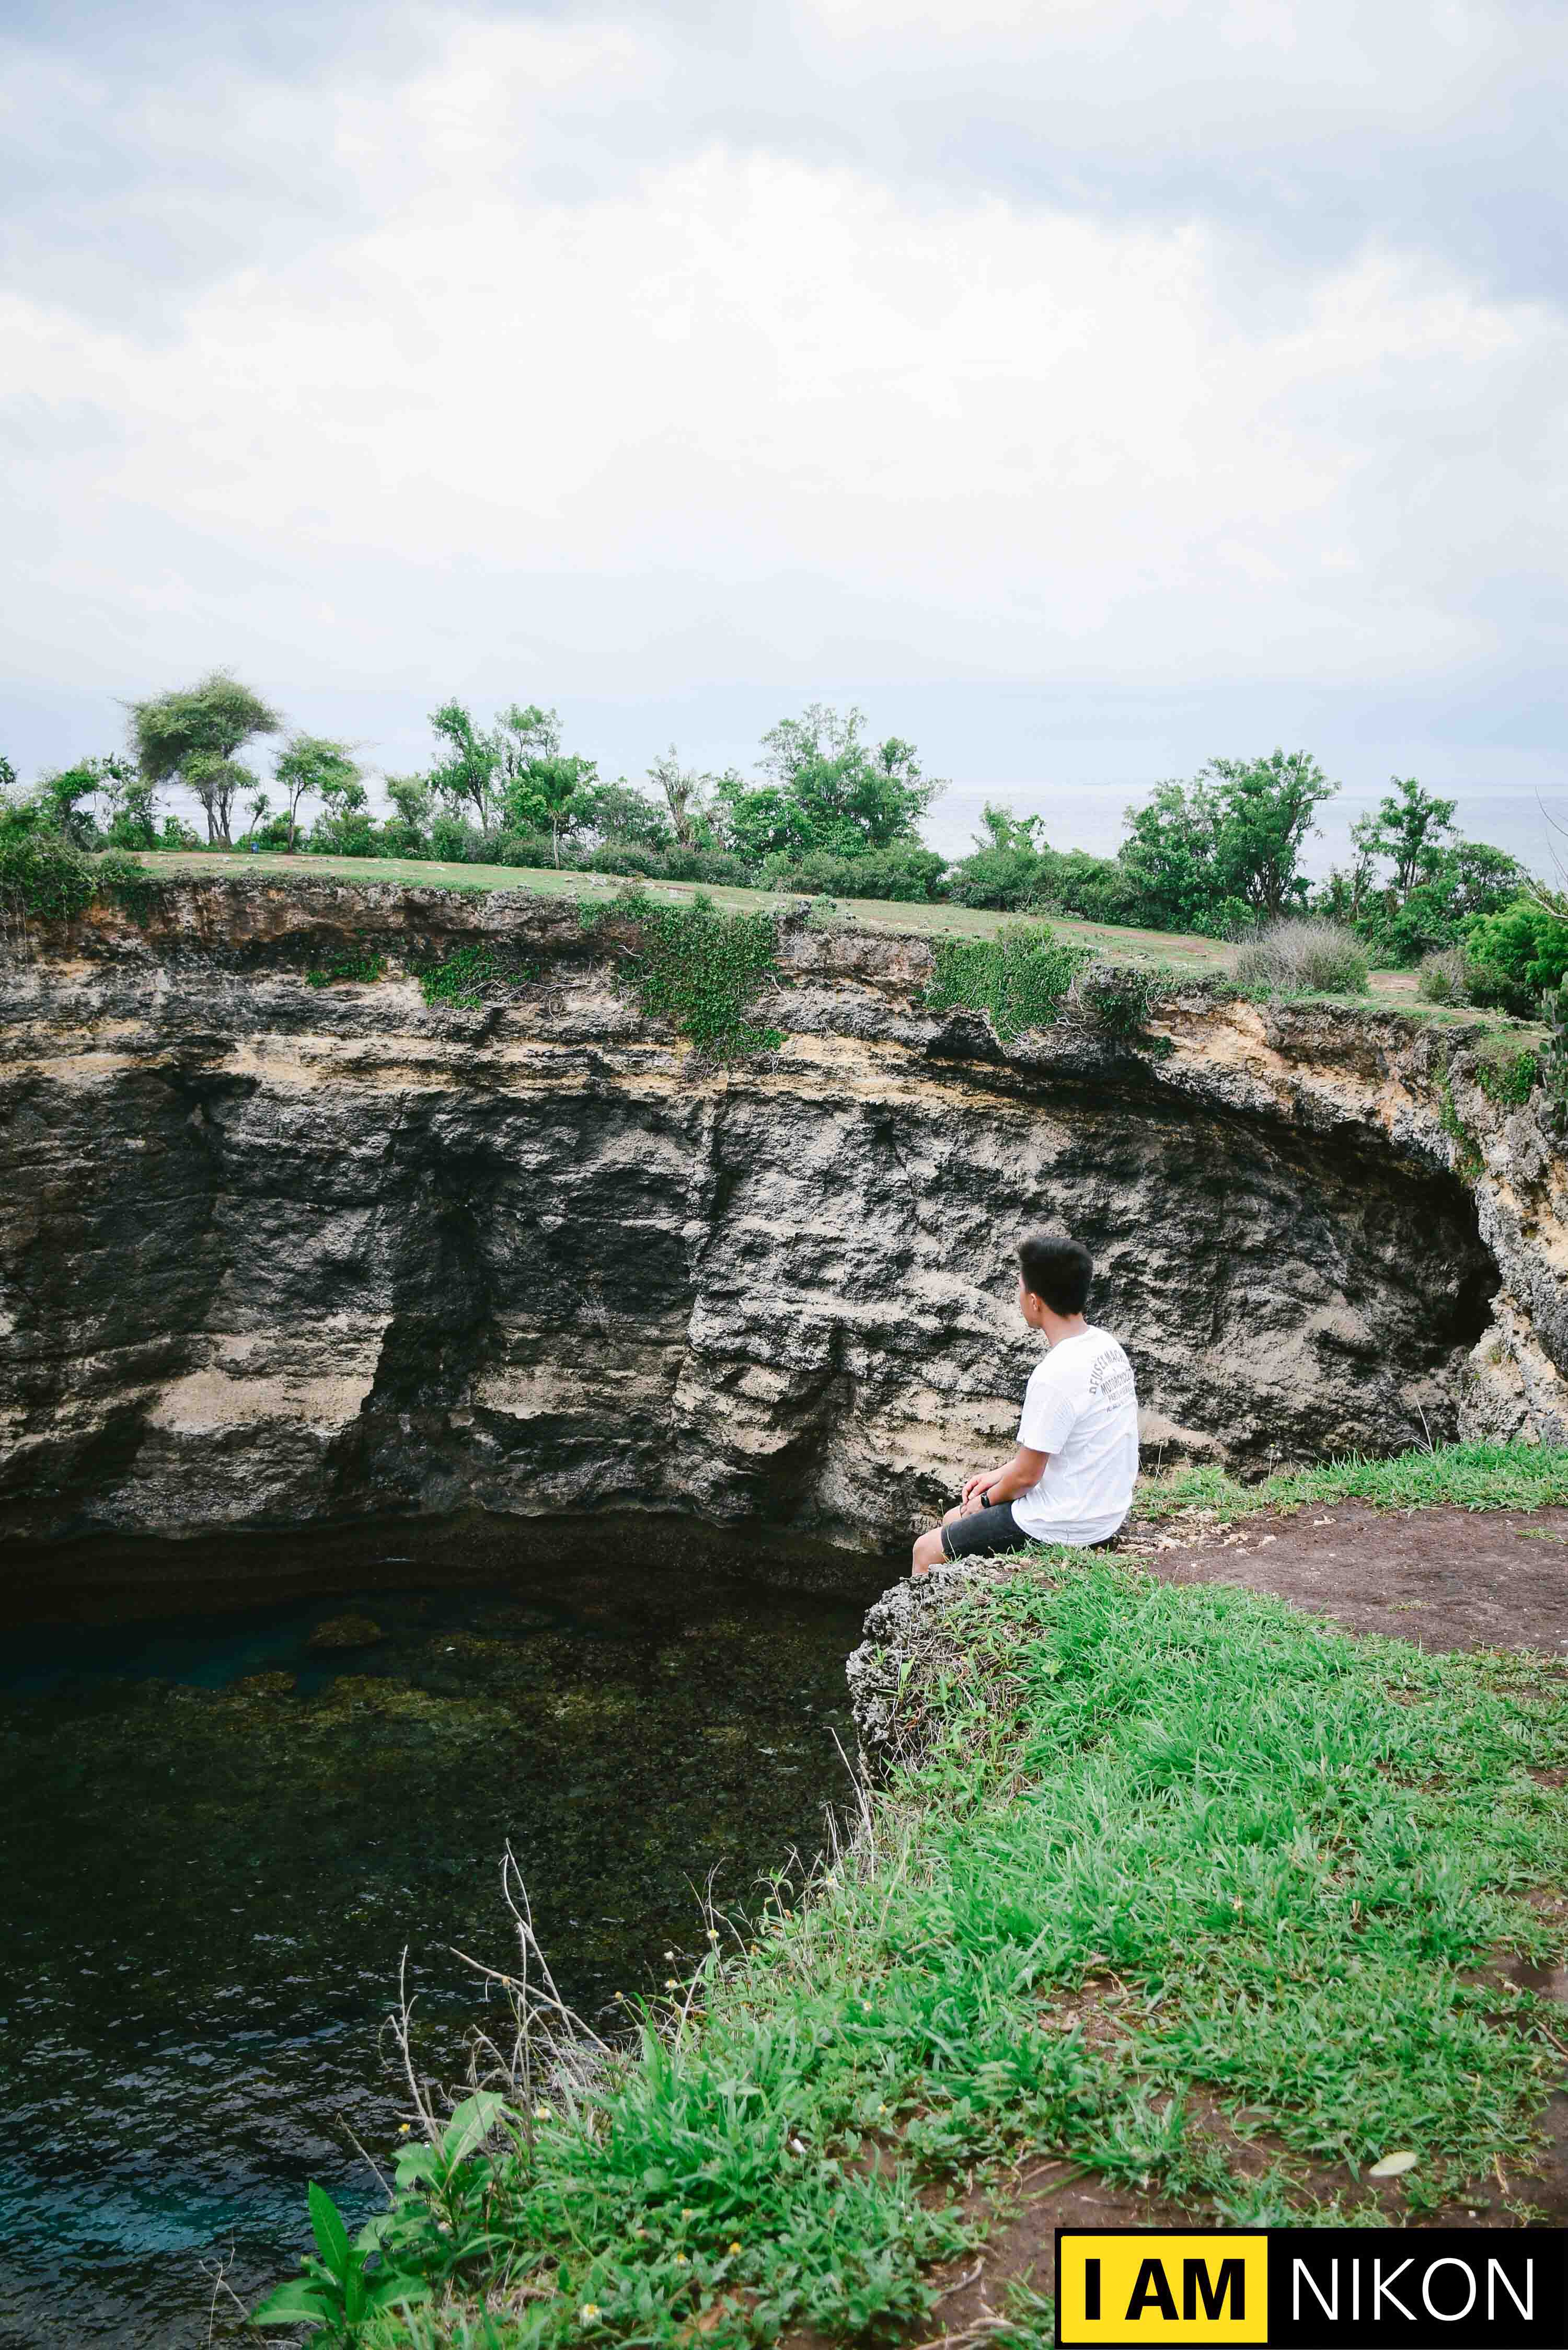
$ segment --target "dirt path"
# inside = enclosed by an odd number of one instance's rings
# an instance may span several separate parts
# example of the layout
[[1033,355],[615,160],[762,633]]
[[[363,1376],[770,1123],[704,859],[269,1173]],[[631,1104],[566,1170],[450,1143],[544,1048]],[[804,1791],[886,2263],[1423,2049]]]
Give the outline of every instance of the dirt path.
[[1280,1596],[1307,1612],[1328,1616],[1355,1633],[1386,1633],[1432,1649],[1528,1648],[1560,1656],[1568,1650],[1568,1508],[1525,1512],[1470,1512],[1451,1508],[1399,1513],[1350,1503],[1240,1518],[1227,1528],[1191,1516],[1129,1533],[1127,1546],[1147,1571],[1173,1583],[1229,1582]]

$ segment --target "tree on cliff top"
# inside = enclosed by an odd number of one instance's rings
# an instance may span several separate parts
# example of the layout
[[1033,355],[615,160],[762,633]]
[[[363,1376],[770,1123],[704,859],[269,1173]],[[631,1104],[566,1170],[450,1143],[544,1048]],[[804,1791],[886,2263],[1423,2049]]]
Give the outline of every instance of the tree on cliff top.
[[654,760],[648,769],[649,778],[664,797],[675,841],[683,847],[710,845],[713,836],[711,814],[717,782],[711,775],[680,766],[678,749],[672,743],[668,754]]
[[1212,759],[1193,781],[1162,783],[1143,806],[1127,813],[1128,835],[1119,857],[1142,902],[1142,919],[1157,927],[1222,931],[1260,918],[1272,919],[1304,903],[1308,886],[1299,863],[1318,807],[1339,790],[1307,753],[1277,751],[1251,760]]
[[[275,764],[275,776],[287,795],[287,853],[293,853],[296,843],[298,807],[305,797],[317,796],[335,814],[343,806],[348,787],[360,785],[361,772],[346,743],[297,732],[292,736]],[[365,796],[361,789],[358,803],[363,806]]]
[[430,787],[460,816],[472,809],[482,831],[489,831],[503,764],[503,749],[495,735],[477,726],[469,709],[454,700],[430,713],[430,723],[447,752],[430,775]]
[[550,830],[554,862],[559,866],[561,834],[576,830],[589,815],[583,799],[597,785],[597,761],[581,755],[564,754],[558,713],[532,704],[524,709],[514,704],[500,714],[495,739],[500,748],[507,826],[517,832]]
[[150,785],[175,779],[190,788],[205,811],[210,844],[232,847],[230,822],[236,793],[256,779],[234,756],[253,736],[279,733],[285,723],[280,714],[229,673],[219,669],[192,687],[129,704],[132,737],[143,776]]
[[718,790],[727,805],[729,832],[740,853],[754,864],[770,856],[799,858],[817,850],[848,859],[883,849],[919,843],[918,824],[942,784],[923,776],[915,745],[892,735],[877,745],[863,741],[864,713],[855,707],[842,714],[826,704],[812,704],[799,719],[784,719],[763,737],[763,767],[775,780],[755,786],[730,775],[719,780]]
[[1391,858],[1394,868],[1392,886],[1401,904],[1411,893],[1425,868],[1436,861],[1455,836],[1454,816],[1458,802],[1427,794],[1416,778],[1391,777],[1392,788],[1372,814],[1351,826],[1351,837],[1359,858],[1368,867],[1379,857]]

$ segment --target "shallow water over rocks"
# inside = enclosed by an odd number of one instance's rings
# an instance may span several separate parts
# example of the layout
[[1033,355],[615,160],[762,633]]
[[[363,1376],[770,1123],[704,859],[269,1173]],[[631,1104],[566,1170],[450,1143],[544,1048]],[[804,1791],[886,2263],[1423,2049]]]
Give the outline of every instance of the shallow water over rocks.
[[[497,1862],[510,1838],[565,1995],[590,2017],[657,1983],[701,1937],[697,1891],[712,1870],[719,1906],[744,1909],[762,1874],[820,1846],[822,1805],[848,1792],[833,1733],[852,1743],[843,1667],[882,1571],[846,1562],[853,1589],[823,1595],[742,1581],[749,1557],[651,1543],[647,1555],[588,1523],[545,1558],[536,1537],[514,1546],[492,1524],[487,1544],[421,1530],[419,1555],[316,1575],[329,1543],[252,1538],[236,1594],[161,1588],[155,1611],[101,1597],[8,1634],[0,1691],[0,1830],[12,1956],[0,2058],[7,2130],[0,2158],[0,2344],[163,2348],[205,2342],[212,2285],[201,2264],[224,2257],[243,2299],[291,2268],[303,2239],[305,2181],[320,2178],[358,2218],[380,2199],[348,2132],[379,2156],[394,2141],[402,2102],[382,2023],[407,1943],[422,2069],[455,2080],[478,2001],[452,1945],[504,1964],[509,1950]],[[444,1578],[462,1565],[486,1579],[466,1588]]]

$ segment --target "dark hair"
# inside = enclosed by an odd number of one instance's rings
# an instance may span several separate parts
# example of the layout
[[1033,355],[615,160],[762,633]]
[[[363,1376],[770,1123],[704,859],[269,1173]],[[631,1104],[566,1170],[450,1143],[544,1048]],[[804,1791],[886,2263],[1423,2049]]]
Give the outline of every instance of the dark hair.
[[1040,1234],[1025,1238],[1018,1246],[1017,1254],[1024,1288],[1064,1318],[1085,1311],[1094,1271],[1093,1261],[1085,1246],[1074,1239]]

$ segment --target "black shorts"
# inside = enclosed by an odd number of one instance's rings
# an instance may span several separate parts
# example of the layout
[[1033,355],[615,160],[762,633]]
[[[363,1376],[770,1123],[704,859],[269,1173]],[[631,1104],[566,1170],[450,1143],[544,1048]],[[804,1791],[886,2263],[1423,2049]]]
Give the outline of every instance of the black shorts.
[[1015,1523],[1011,1503],[983,1507],[975,1513],[943,1524],[940,1530],[944,1555],[950,1560],[971,1555],[995,1555],[1025,1546],[1031,1539]]

